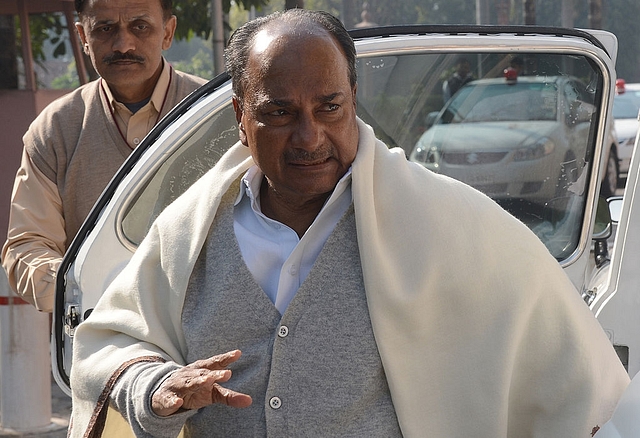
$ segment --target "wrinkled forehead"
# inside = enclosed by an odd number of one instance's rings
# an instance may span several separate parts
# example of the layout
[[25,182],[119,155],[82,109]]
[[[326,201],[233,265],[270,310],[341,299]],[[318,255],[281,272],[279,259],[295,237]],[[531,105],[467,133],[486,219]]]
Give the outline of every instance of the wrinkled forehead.
[[279,66],[294,69],[304,59],[325,56],[334,57],[336,63],[341,63],[339,58],[346,59],[338,42],[327,30],[315,23],[304,25],[300,23],[277,22],[266,26],[256,33],[252,41],[249,57],[248,70],[263,75]]
[[132,19],[148,17],[155,17],[163,15],[162,5],[159,0],[88,0],[80,17],[92,18],[92,20],[107,21],[123,18]]
[[282,47],[282,48],[291,47],[302,44],[308,44],[309,39],[321,37],[333,38],[328,31],[316,23],[311,21],[306,20],[304,21],[275,21],[267,24],[255,34],[252,42],[251,55],[260,55],[266,53],[269,49],[273,50]]

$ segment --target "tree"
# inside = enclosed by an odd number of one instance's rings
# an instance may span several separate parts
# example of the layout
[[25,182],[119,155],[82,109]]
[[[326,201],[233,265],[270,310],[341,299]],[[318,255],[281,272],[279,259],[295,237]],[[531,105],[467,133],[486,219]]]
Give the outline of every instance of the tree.
[[[211,36],[212,30],[212,4],[211,0],[174,0],[174,13],[178,18],[178,22],[175,37],[179,39],[187,39],[197,36],[207,40]],[[269,3],[269,0],[234,0],[234,3],[238,6],[248,10],[253,6],[259,9]],[[228,16],[231,6],[231,0],[220,0],[222,4],[223,13]],[[225,21],[225,33],[229,31],[228,23]]]
[[5,89],[18,89],[18,79],[17,56],[15,33],[14,20],[12,16],[3,14],[0,18],[0,46],[5,48],[0,53],[0,88]]
[[589,24],[592,29],[602,29],[602,0],[589,0]]
[[304,7],[304,0],[285,0],[285,9],[305,8]]
[[536,5],[535,0],[524,0],[523,5],[524,3],[524,25],[536,25]]

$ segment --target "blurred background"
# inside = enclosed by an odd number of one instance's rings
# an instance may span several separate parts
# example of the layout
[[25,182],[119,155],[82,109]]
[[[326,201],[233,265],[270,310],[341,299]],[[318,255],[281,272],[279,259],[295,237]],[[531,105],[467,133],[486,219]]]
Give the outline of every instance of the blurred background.
[[[348,29],[371,25],[430,24],[513,24],[602,29],[610,31],[617,36],[619,43],[617,74],[629,83],[640,81],[640,1],[636,0],[393,0],[254,0],[174,0],[174,9],[178,19],[176,40],[165,56],[178,68],[209,78],[222,71],[222,49],[231,31],[252,17],[294,7],[328,11],[339,17]],[[40,89],[69,89],[77,87],[83,80],[79,75],[73,49],[74,37],[70,32],[69,22],[75,20],[72,1],[58,0],[0,0],[0,89],[17,89],[29,87],[23,62],[25,37],[28,33],[34,64],[36,87]],[[86,59],[83,67],[89,79],[96,77]]]

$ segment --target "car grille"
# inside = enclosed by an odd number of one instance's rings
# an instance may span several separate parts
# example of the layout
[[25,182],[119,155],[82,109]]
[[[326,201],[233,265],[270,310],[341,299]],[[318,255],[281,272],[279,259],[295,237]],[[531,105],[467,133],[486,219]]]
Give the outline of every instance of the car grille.
[[506,156],[508,152],[474,152],[456,153],[446,152],[442,154],[442,160],[447,163],[458,165],[466,165],[489,164],[498,162]]

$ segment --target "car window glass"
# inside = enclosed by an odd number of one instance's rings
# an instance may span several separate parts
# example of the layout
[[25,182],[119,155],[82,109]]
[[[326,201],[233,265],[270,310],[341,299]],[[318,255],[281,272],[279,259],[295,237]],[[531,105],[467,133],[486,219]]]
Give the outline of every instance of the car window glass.
[[603,78],[588,58],[582,56],[533,53],[480,53],[463,55],[471,67],[464,81],[456,77],[461,54],[413,54],[399,56],[360,58],[359,63],[358,114],[374,128],[378,137],[391,146],[402,148],[409,159],[435,172],[444,174],[464,182],[485,193],[531,228],[559,261],[568,258],[577,248],[584,216],[586,190],[591,168],[590,158],[594,152],[597,115]]
[[230,104],[211,115],[201,126],[188,136],[184,138],[180,146],[175,149],[129,205],[124,216],[122,227],[123,235],[134,245],[138,245],[146,234],[151,224],[162,210],[180,195],[208,170],[212,168],[226,150],[238,141],[238,130],[233,109]]

